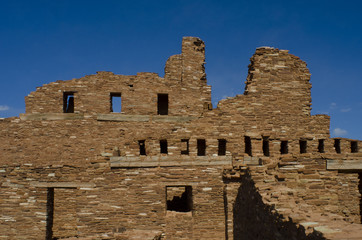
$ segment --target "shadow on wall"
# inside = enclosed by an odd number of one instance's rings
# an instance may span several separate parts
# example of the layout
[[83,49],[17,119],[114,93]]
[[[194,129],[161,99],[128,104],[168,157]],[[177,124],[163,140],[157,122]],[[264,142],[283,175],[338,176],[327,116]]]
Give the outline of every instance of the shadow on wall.
[[284,240],[299,240],[303,239],[314,240],[325,240],[321,233],[315,231],[307,235],[306,235],[304,226],[297,226],[290,218],[288,222],[283,219],[282,215],[277,213],[272,206],[267,205],[263,203],[262,198],[255,186],[255,184],[251,177],[250,173],[247,172],[241,179],[241,185],[240,185],[234,206],[233,213],[234,218],[233,220],[234,224],[233,228],[234,236],[234,240],[248,239],[259,240],[273,239]]

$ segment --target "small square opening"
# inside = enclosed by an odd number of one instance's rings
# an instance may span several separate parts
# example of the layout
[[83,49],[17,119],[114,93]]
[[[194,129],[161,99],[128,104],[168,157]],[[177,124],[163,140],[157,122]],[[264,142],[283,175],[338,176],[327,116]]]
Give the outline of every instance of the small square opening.
[[341,139],[334,139],[334,146],[336,153],[340,154],[341,153],[340,140]]
[[307,141],[305,140],[301,140],[299,141],[300,153],[302,154],[307,152]]
[[324,147],[324,139],[319,139],[318,142],[318,152],[320,153],[324,153],[325,152]]
[[218,155],[221,156],[225,156],[226,154],[226,145],[227,141],[224,139],[218,139]]
[[245,153],[249,155],[250,156],[252,156],[252,149],[251,138],[249,136],[245,136],[244,139],[245,149]]
[[118,112],[118,113],[122,112],[122,102],[121,93],[110,93],[110,112]]
[[146,155],[145,140],[140,140],[138,141],[139,149],[139,154],[142,155]]
[[168,145],[167,140],[160,140],[160,153],[163,154],[168,154]]
[[183,155],[188,155],[189,153],[189,139],[181,139],[181,150],[182,148],[181,153]]
[[66,113],[74,113],[74,92],[64,92],[63,95],[63,112]]
[[264,156],[270,156],[269,147],[269,137],[263,137],[263,146],[262,144],[263,152]]
[[205,156],[206,154],[206,140],[204,139],[197,139],[197,155],[200,156]]
[[192,187],[190,186],[166,186],[166,207],[168,211],[184,212],[188,212],[192,211],[193,206],[192,199]]
[[288,141],[281,141],[281,145],[280,152],[282,154],[287,154],[288,152]]
[[358,142],[356,141],[351,141],[351,153],[357,153],[358,151]]

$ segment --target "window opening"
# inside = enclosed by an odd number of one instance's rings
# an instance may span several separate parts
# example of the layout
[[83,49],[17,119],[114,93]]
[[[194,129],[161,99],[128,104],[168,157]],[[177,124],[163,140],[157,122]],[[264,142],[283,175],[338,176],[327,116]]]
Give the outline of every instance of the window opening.
[[63,112],[66,113],[74,113],[74,92],[64,92],[63,95]]
[[357,153],[358,151],[358,142],[356,141],[351,141],[351,153]]
[[252,156],[252,149],[251,138],[247,136],[244,137],[245,149],[245,153],[249,155],[250,156]]
[[158,115],[168,115],[168,94],[158,94],[158,100],[157,104],[158,108]]
[[269,147],[269,138],[267,137],[263,137],[263,146],[262,144],[263,152],[264,156],[270,156]]
[[301,140],[299,141],[300,153],[302,154],[307,152],[307,141],[305,140]]
[[218,155],[221,156],[225,156],[226,154],[226,140],[224,139],[218,139]]
[[190,186],[166,186],[166,206],[168,211],[184,212],[188,212],[192,211],[192,187]]
[[160,140],[160,153],[167,154],[168,152],[168,147],[167,140]]
[[47,188],[47,202],[46,209],[47,213],[46,218],[46,240],[52,240],[53,238],[53,228],[54,210],[54,188]]
[[140,140],[138,141],[139,147],[140,155],[146,155],[145,142],[145,140]]
[[197,139],[197,155],[200,156],[205,156],[206,154],[206,140],[204,139]]
[[181,149],[181,154],[186,155],[190,154],[189,153],[189,139],[181,139],[182,149],[181,147],[182,151]]
[[334,142],[334,146],[336,153],[340,154],[341,152],[340,143],[340,139],[335,139]]
[[324,147],[324,139],[319,139],[318,144],[318,152],[320,153],[324,153],[325,152]]
[[110,112],[116,112],[120,113],[122,110],[122,104],[121,93],[110,93]]
[[281,141],[281,145],[280,152],[282,154],[287,154],[288,152],[288,141]]

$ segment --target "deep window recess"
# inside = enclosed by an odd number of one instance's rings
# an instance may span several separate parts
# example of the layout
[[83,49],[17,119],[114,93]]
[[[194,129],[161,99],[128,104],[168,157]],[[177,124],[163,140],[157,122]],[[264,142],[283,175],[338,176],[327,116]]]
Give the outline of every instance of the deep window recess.
[[227,141],[224,139],[218,139],[218,155],[221,156],[225,156],[226,154],[226,145]]
[[122,110],[122,104],[121,93],[110,93],[110,112],[119,112],[119,114]]
[[182,144],[181,148],[182,150],[181,149],[181,154],[186,155],[190,154],[189,153],[189,139],[181,139],[181,146]]
[[282,154],[287,154],[288,152],[288,141],[281,141],[281,145],[280,152]]
[[200,156],[205,156],[206,154],[206,140],[204,139],[197,139],[197,155]]
[[245,153],[249,155],[250,156],[252,156],[252,149],[251,138],[247,136],[245,136],[244,139],[245,149]]
[[47,212],[46,219],[46,240],[52,240],[53,238],[53,229],[54,209],[54,188],[47,188],[47,203],[46,208]]
[[325,152],[324,147],[324,139],[319,139],[318,144],[318,152],[320,153],[324,153]]
[[158,111],[158,115],[168,115],[168,94],[158,94],[158,99],[157,103]]
[[162,153],[167,154],[168,152],[168,147],[167,140],[160,140],[160,153]]
[[357,153],[358,151],[358,142],[356,141],[351,141],[351,153]]
[[341,152],[340,143],[340,139],[335,139],[334,142],[334,146],[336,153],[340,154]]
[[140,140],[138,141],[139,147],[140,155],[146,155],[145,140]]
[[299,141],[300,153],[302,154],[307,152],[307,141],[305,140],[301,140]]
[[269,138],[267,137],[263,137],[263,146],[262,144],[263,152],[264,156],[270,156],[269,147]]
[[168,211],[187,212],[193,211],[192,210],[192,187],[190,186],[166,186],[166,207]]
[[74,92],[64,92],[63,95],[63,112],[66,113],[74,113]]

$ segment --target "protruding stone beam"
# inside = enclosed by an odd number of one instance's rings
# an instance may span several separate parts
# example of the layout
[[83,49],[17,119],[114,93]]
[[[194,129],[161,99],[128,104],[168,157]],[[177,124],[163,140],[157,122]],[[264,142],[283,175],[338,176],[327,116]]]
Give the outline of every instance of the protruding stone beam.
[[39,182],[35,181],[30,183],[30,185],[34,187],[51,188],[81,188],[90,189],[95,187],[95,184],[93,183],[72,182],[71,182]]
[[327,170],[338,170],[353,171],[351,170],[358,171],[356,170],[362,171],[362,159],[350,160],[341,160],[327,159]]
[[149,156],[145,157],[111,157],[110,162],[111,168],[122,168],[141,167],[139,168],[146,167],[162,167],[185,166],[223,166],[232,165],[232,156],[203,156],[191,157],[169,156]]
[[108,121],[129,122],[146,122],[150,121],[157,122],[187,122],[197,118],[196,117],[180,116],[174,116],[146,115],[136,115],[116,114],[98,114],[97,116],[97,120],[100,121]]
[[26,114],[20,114],[20,119],[23,120],[65,120],[69,120],[84,119],[84,114],[80,113],[28,113]]

